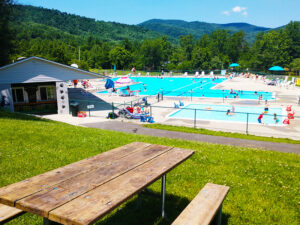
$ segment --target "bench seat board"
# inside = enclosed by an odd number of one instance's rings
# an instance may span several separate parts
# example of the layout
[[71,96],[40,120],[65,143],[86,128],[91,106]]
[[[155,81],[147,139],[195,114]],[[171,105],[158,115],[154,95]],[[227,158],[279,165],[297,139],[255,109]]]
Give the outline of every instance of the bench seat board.
[[136,168],[108,182],[62,206],[50,212],[49,219],[56,222],[64,224],[83,225],[92,224],[125,201],[133,196],[176,166],[191,156],[194,152],[190,150],[175,148],[167,152],[158,156]]
[[0,204],[0,224],[4,224],[2,223],[7,222],[11,219],[24,213],[24,212],[20,210],[13,207],[5,206],[7,205]]
[[98,187],[105,183],[110,181],[123,174],[170,150],[173,147],[156,145],[150,145],[116,161],[113,160],[108,164],[101,166],[96,169],[78,175],[64,181],[50,188],[47,188],[39,192],[22,199],[16,202],[16,207],[25,211],[34,213],[47,218],[50,211],[68,202],[89,191]]
[[92,170],[111,162],[113,160],[117,160],[142,149],[151,145],[147,143],[143,143],[135,142],[130,144],[129,144],[97,155],[65,166],[25,180],[0,188],[0,203],[11,206],[15,206],[15,202],[18,200],[47,188],[51,187],[63,181],[72,177],[90,170]]
[[209,225],[217,211],[221,205],[229,190],[228,186],[219,185],[208,183],[204,187],[194,199],[190,203],[171,225]]

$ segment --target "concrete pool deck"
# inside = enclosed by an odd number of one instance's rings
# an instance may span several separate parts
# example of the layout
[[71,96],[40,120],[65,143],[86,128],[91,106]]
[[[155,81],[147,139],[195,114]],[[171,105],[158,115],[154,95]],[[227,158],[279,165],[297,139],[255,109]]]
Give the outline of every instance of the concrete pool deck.
[[[173,108],[175,101],[181,100],[184,101],[185,105],[191,104],[222,104],[248,106],[264,106],[264,101],[259,102],[258,100],[236,99],[206,98],[174,97],[165,97],[163,101],[157,103],[155,96],[147,97],[152,106],[152,112],[156,123],[181,126],[194,127],[194,120],[174,119],[167,117],[167,115],[177,110]],[[298,105],[298,98],[300,95],[300,87],[293,87],[288,89],[284,87],[272,86],[268,86],[261,80],[254,80],[247,78],[239,78],[239,77],[223,82],[215,87],[219,89],[227,89],[257,91],[269,91],[274,92],[276,96],[276,100],[269,100],[269,107],[285,107],[291,104],[296,116],[300,116],[300,105]],[[115,106],[138,99],[144,96],[136,96],[124,97],[114,94],[110,96],[107,94],[102,94],[96,93],[101,87],[103,88],[105,81],[96,81],[91,81],[94,87],[97,87],[97,90],[91,90],[92,96],[91,101],[102,102],[96,110],[91,112],[92,117],[82,118],[73,117],[69,115],[48,115],[42,117],[68,123],[75,125],[78,125],[108,121],[105,117],[111,112],[113,102]],[[273,126],[269,125],[263,126],[259,124],[249,124],[247,133],[262,136],[288,138],[300,140],[300,118],[297,118],[291,121],[291,125],[285,126]],[[246,133],[246,123],[217,121],[212,121],[196,120],[196,128],[204,128],[212,130],[233,132]],[[90,101],[88,97],[80,95],[71,96],[71,97],[85,101]],[[140,123],[138,120],[129,120],[118,117],[117,121]],[[170,108],[155,108],[160,106],[167,107],[172,107]],[[120,105],[117,107],[121,108],[124,106]]]

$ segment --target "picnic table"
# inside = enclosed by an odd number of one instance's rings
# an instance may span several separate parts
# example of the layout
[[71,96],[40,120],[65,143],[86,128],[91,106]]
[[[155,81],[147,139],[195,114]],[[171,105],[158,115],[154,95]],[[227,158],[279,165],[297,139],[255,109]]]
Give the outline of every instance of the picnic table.
[[162,216],[164,216],[165,190],[166,184],[166,173],[191,156],[194,152],[189,150],[153,144],[135,142],[59,168],[31,178],[0,188],[0,203],[20,209],[24,211],[44,217],[44,224],[51,224],[53,221],[62,224],[92,224],[120,205],[134,195],[139,193],[149,185],[158,179],[162,177]]

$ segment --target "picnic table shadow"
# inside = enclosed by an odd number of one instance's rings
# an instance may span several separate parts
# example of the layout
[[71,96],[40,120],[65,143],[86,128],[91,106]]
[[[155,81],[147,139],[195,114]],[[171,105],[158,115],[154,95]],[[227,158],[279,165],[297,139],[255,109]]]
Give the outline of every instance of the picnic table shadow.
[[[184,209],[190,202],[190,200],[186,198],[170,194],[166,194],[165,209],[165,215],[166,215],[164,219],[161,218],[161,194],[158,192],[154,192],[150,191],[143,191],[141,195],[141,202],[138,208],[139,201],[137,196],[128,201],[124,203],[116,209],[106,216],[97,222],[96,225],[151,225],[155,224],[160,225],[170,225],[180,214]],[[222,213],[222,225],[227,225],[230,215]]]

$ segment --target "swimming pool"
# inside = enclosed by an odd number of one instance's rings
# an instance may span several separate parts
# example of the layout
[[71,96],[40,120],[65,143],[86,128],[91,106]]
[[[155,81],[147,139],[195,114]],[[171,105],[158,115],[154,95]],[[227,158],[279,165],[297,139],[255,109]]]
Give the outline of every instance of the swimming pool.
[[[258,124],[258,116],[264,111],[264,107],[259,107],[239,106],[235,105],[235,113],[232,115],[226,115],[227,110],[232,110],[232,105],[222,105],[200,104],[190,104],[183,108],[182,108],[171,114],[167,117],[181,119],[189,119],[193,120],[195,117],[195,109],[197,109],[196,114],[196,119],[199,120],[212,121],[235,122],[243,122],[243,123],[247,122],[247,113],[249,113],[248,122],[254,124]],[[286,113],[282,108],[275,108],[271,107],[267,113],[263,117],[262,122],[269,125],[275,125],[274,116],[276,112],[278,120],[277,125],[281,125]]]
[[[234,98],[237,96],[243,99],[257,99],[261,94],[263,100],[268,100],[273,99],[272,92],[258,92],[238,90],[232,90],[234,91],[226,90],[212,89],[212,88],[228,79],[222,78],[215,79],[207,78],[178,78],[169,77],[165,78],[155,77],[130,77],[134,82],[138,82],[138,84],[130,85],[130,90],[139,90],[140,95],[156,95],[158,92],[163,93],[164,96],[177,96],[198,97],[221,98]],[[107,93],[106,91],[98,92],[99,93]],[[115,81],[119,78],[115,78],[113,80]],[[126,89],[124,87],[120,89]]]

